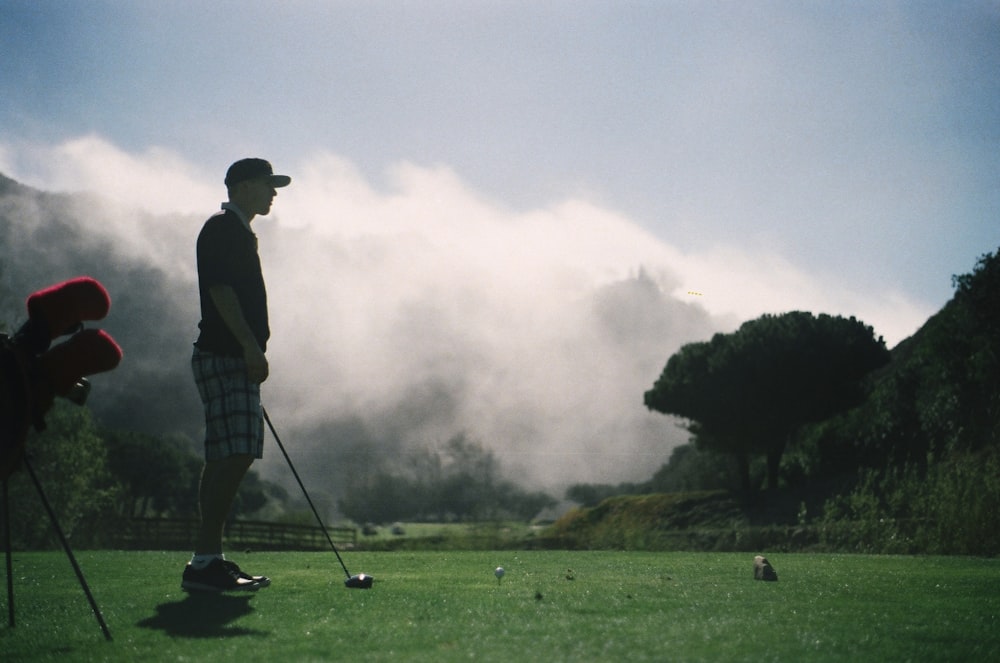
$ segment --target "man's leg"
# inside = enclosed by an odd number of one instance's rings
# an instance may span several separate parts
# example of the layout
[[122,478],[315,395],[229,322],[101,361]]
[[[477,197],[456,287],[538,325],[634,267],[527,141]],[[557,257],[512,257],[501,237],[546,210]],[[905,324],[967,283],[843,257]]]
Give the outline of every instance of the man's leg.
[[247,454],[240,454],[213,461],[207,461],[202,472],[199,490],[199,501],[201,522],[194,552],[199,555],[222,555],[222,542],[225,523],[242,480],[254,460],[252,456]]
[[201,478],[199,492],[201,521],[197,536],[195,555],[185,569],[181,588],[190,591],[206,591],[255,590],[270,585],[270,579],[264,576],[252,576],[243,572],[235,563],[224,559],[222,552],[222,541],[225,522],[241,482],[254,459],[253,455],[240,454],[205,463]]
[[220,357],[194,349],[192,365],[197,387],[205,408],[206,427],[205,448],[206,460],[200,480],[198,500],[201,519],[195,537],[195,553],[185,568],[181,587],[189,591],[207,591],[254,590],[271,585],[267,576],[253,576],[245,573],[233,562],[223,558],[222,545],[225,524],[239,487],[254,459],[262,457],[263,437],[263,423],[260,408],[259,385],[248,381],[242,360]]

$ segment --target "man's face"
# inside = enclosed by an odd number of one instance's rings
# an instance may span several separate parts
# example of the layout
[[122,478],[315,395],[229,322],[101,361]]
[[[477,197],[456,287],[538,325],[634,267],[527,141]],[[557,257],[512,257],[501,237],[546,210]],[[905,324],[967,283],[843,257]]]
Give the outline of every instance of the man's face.
[[271,185],[266,177],[246,181],[246,202],[249,209],[244,210],[251,214],[264,216],[269,213],[273,199],[277,194],[276,190]]

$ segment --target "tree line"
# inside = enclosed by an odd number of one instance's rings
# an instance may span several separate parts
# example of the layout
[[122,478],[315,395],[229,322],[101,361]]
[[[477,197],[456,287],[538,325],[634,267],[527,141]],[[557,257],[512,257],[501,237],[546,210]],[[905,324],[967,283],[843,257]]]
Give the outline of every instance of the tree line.
[[[156,436],[128,431],[101,429],[88,409],[58,399],[46,418],[46,429],[40,433],[30,432],[26,447],[29,460],[65,532],[79,546],[99,546],[132,517],[194,518],[198,515],[197,490],[203,460],[190,440],[181,436]],[[31,549],[51,547],[56,544],[55,535],[36,490],[25,471],[19,469],[8,478],[12,541],[16,546]],[[288,494],[281,487],[262,479],[252,470],[236,498],[232,517],[245,517],[256,512],[269,503],[287,504]]]
[[[46,429],[41,433],[31,432],[27,445],[30,460],[63,529],[77,545],[98,547],[113,539],[115,528],[124,526],[130,518],[194,518],[198,515],[197,488],[203,461],[193,441],[183,436],[157,436],[131,431],[101,429],[87,408],[58,400],[46,419]],[[443,521],[479,521],[511,518],[525,520],[556,501],[546,493],[529,491],[503,478],[496,458],[481,444],[459,433],[440,447],[417,448],[396,459],[395,465],[381,464],[354,478],[339,503],[340,514],[356,523],[386,523],[398,520]],[[252,469],[242,483],[229,518],[233,519],[261,518],[295,523],[313,523],[306,506],[280,486],[263,478]],[[8,480],[12,540],[16,547],[30,549],[56,546],[56,536],[33,484],[24,471],[16,471]]]
[[453,436],[442,445],[414,449],[391,461],[387,459],[383,465],[357,477],[348,485],[338,507],[346,516],[358,522],[385,523],[404,520],[425,522],[476,521],[508,519],[529,520],[542,509],[557,503],[553,497],[541,491],[529,491],[502,477],[501,468],[493,453],[478,442],[461,433]]

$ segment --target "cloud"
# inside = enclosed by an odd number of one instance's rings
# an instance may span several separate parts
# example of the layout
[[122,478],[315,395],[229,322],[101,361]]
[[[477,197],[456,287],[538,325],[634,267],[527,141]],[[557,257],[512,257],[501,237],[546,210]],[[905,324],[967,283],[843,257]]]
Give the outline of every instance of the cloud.
[[216,200],[223,176],[214,172],[210,178],[204,170],[185,161],[172,150],[154,146],[139,154],[130,154],[97,135],[90,134],[53,145],[0,145],[0,171],[25,184],[48,191],[94,193],[128,208],[144,209],[154,213],[203,213],[206,204]]
[[[264,387],[264,399],[284,437],[291,439],[315,479],[335,486],[360,455],[395,454],[411,445],[436,445],[461,432],[494,450],[507,469],[528,484],[550,487],[572,483],[646,480],[686,436],[669,418],[645,411],[641,400],[671,354],[688,342],[702,340],[766,312],[800,310],[858,316],[894,343],[913,331],[931,314],[899,294],[877,287],[858,293],[798,270],[779,255],[752,254],[722,243],[688,254],[652,236],[623,214],[578,197],[527,210],[513,210],[474,191],[450,168],[401,162],[390,167],[377,187],[350,162],[332,153],[318,152],[297,163],[275,165],[293,177],[293,185],[280,191],[270,217],[255,220],[272,312],[271,377]],[[31,151],[0,145],[0,164],[45,190],[93,190],[102,197],[74,196],[72,221],[115,269],[116,326],[145,330],[125,344],[126,362],[143,369],[122,367],[121,379],[142,381],[143,389],[116,389],[137,409],[143,394],[194,388],[181,382],[194,329],[193,245],[199,226],[223,196],[220,173],[207,174],[165,149],[132,154],[93,136]],[[167,361],[172,386],[155,385],[156,364]],[[201,414],[196,409],[168,415],[195,427]],[[264,460],[265,472],[279,472],[273,453]],[[90,204],[100,205],[100,215],[87,213]]]

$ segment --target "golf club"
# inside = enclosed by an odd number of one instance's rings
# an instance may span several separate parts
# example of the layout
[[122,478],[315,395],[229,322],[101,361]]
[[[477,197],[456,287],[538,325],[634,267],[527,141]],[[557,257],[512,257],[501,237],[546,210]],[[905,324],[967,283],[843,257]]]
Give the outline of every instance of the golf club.
[[374,580],[372,576],[364,574],[351,575],[329,534],[322,520],[280,439],[266,411],[262,406],[263,416],[275,440],[304,495],[324,534],[346,575],[345,587],[367,589],[371,588]]

